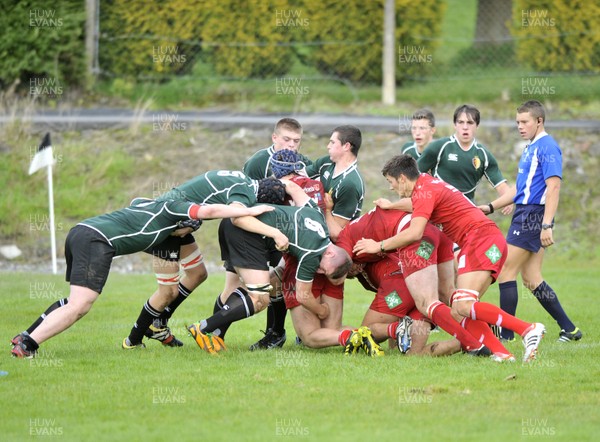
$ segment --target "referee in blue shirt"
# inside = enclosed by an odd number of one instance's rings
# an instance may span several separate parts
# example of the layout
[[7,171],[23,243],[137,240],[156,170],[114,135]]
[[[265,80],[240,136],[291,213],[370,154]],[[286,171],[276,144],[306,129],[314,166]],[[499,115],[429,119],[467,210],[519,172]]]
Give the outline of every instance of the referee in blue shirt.
[[[557,322],[561,329],[558,341],[563,343],[581,339],[582,333],[567,316],[555,292],[544,280],[541,269],[546,248],[554,244],[553,234],[554,218],[558,205],[562,174],[562,153],[556,141],[544,130],[545,114],[544,106],[538,101],[530,100],[521,105],[517,110],[517,124],[520,137],[529,141],[519,161],[514,200],[516,207],[507,236],[508,256],[498,279],[500,292],[500,307],[508,313],[515,316],[518,300],[517,275],[521,273],[524,285],[531,291],[545,309]],[[489,213],[510,203],[501,197],[486,206],[480,206],[484,212]],[[501,338],[507,340],[514,340],[513,331],[502,329]]]

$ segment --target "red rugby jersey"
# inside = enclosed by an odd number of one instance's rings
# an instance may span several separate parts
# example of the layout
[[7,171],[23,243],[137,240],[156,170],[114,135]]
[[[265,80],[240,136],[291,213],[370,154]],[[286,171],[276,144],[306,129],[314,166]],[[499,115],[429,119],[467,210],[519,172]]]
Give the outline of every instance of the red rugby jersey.
[[[401,223],[402,223],[402,229],[409,225],[410,221],[410,214],[400,210],[386,210],[376,207],[374,209],[347,224],[341,231],[336,244],[346,250],[355,262],[372,262],[381,259],[381,254],[377,254],[373,255],[365,254],[358,256],[353,254],[352,250],[357,241],[363,238],[370,239],[379,242],[388,238],[396,234]],[[405,222],[401,221],[406,217]]]
[[490,219],[456,188],[447,183],[428,174],[422,173],[417,180],[411,198],[413,209],[412,218],[423,217],[433,223],[441,226],[444,233],[454,242],[461,245],[469,231],[488,225],[496,225]]

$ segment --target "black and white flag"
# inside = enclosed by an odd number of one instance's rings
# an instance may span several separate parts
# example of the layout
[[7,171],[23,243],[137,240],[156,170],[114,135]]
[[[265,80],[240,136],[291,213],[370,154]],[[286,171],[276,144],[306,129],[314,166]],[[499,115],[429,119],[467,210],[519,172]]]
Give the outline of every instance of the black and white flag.
[[53,155],[53,151],[50,139],[50,133],[46,133],[36,153],[33,158],[29,168],[29,175],[31,175],[37,171],[45,167],[54,165],[55,161]]

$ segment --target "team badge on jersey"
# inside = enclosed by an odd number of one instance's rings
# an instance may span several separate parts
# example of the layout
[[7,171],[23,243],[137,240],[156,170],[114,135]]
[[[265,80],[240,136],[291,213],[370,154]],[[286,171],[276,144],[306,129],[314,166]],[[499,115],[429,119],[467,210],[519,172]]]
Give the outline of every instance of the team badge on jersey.
[[396,291],[393,291],[393,292],[387,295],[384,299],[390,310],[391,310],[398,306],[398,305],[402,304],[402,300],[401,299]]
[[417,251],[416,252],[417,255],[421,257],[425,260],[429,260],[432,254],[434,249],[434,245],[425,241],[421,241],[420,245]]
[[476,156],[472,159],[472,163],[474,167],[476,170],[480,168],[481,166],[481,161],[479,157],[477,156]]
[[502,255],[498,247],[495,244],[487,250],[485,254],[490,260],[493,264],[494,264],[501,259]]

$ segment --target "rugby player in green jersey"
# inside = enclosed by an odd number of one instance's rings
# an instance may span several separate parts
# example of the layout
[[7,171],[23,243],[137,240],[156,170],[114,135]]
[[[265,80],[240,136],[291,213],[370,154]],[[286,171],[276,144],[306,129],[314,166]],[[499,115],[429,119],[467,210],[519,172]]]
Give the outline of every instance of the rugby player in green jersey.
[[[273,175],[273,171],[269,164],[275,153],[285,150],[295,151],[304,165],[311,164],[310,160],[298,153],[300,148],[303,131],[301,124],[293,118],[282,118],[276,124],[271,137],[272,145],[256,152],[246,161],[243,167],[243,172],[253,179],[259,180]],[[283,262],[281,258],[279,262],[275,262],[272,267],[272,275],[271,282],[274,288],[267,312],[267,328],[264,335],[267,335],[258,342],[267,342],[267,345],[282,346],[286,339],[284,326],[286,314],[286,310],[281,290],[280,276],[282,271]],[[239,283],[237,276],[226,271],[226,281],[222,293],[217,296],[214,307],[215,313],[224,306],[220,295],[230,293]],[[281,327],[277,326],[279,333],[275,332],[273,328],[274,317],[280,318]],[[274,255],[272,261],[277,261]]]
[[358,218],[361,213],[365,190],[364,181],[358,169],[357,156],[362,143],[362,136],[360,130],[353,126],[339,126],[333,131],[328,144],[328,155],[322,157],[306,168],[307,175],[311,178],[319,177],[324,187],[325,192],[330,195],[333,200],[333,209],[326,212],[327,225],[331,226],[330,231],[331,240],[335,242],[342,228],[352,220]]
[[[243,172],[249,177],[256,180],[268,177],[272,175],[271,169],[268,162],[275,152],[285,149],[293,150],[299,152],[303,131],[302,127],[297,120],[290,118],[283,118],[277,122],[271,137],[273,144],[266,148],[260,150],[253,154],[245,163],[243,167]],[[311,161],[298,153],[302,162],[310,165]]]
[[474,201],[475,191],[481,179],[485,177],[496,190],[500,196],[511,190],[501,172],[496,159],[488,149],[476,140],[475,135],[480,122],[480,111],[472,105],[463,104],[456,109],[453,117],[455,132],[452,136],[439,139],[434,141],[429,144],[418,159],[417,164],[421,172],[430,172],[434,177],[439,178],[450,184],[462,192],[469,200]]
[[[325,211],[325,218],[331,239],[335,242],[341,230],[346,224],[360,215],[365,189],[363,180],[358,170],[357,156],[362,143],[362,135],[359,129],[353,126],[339,126],[333,131],[328,144],[328,155],[322,157],[306,167],[305,172],[310,178],[319,179],[326,194],[326,199],[333,199],[333,209]],[[250,347],[267,349],[283,346],[286,338],[284,326],[286,314],[286,308],[282,296],[271,297],[271,304],[267,313],[267,322],[265,336]],[[344,288],[328,286],[323,287],[324,291],[329,291],[341,300]],[[341,313],[338,318],[341,324]]]
[[[153,267],[159,287],[151,299],[161,299],[169,302],[167,306],[157,305],[149,300],[144,304],[136,321],[128,337],[122,343],[123,349],[131,349],[141,344],[144,336],[160,341],[164,345],[174,347],[183,346],[182,342],[173,336],[167,324],[174,312],[207,277],[207,271],[203,261],[203,257],[191,233],[181,238],[171,237],[147,250],[153,257]],[[157,201],[170,200],[186,201],[202,205],[209,204],[223,204],[249,207],[261,202],[279,204],[283,203],[285,195],[284,187],[281,182],[272,178],[266,178],[262,180],[252,180],[240,171],[216,170],[201,174],[158,197]],[[279,238],[280,242],[288,239]]]
[[435,123],[435,118],[432,112],[427,109],[419,109],[412,115],[411,128],[411,133],[413,141],[405,143],[401,148],[401,153],[410,155],[416,160],[418,160],[424,150],[429,143],[431,143],[436,130]]
[[143,251],[165,240],[171,235],[183,236],[193,230],[189,227],[180,228],[178,223],[196,219],[203,219],[237,217],[246,215],[253,216],[273,210],[271,206],[237,207],[218,204],[201,206],[190,202],[174,201],[159,201],[137,198],[129,207],[82,221],[70,230],[65,242],[66,280],[70,282],[70,294],[68,303],[54,307],[30,333],[24,331],[11,340],[13,356],[23,358],[33,358],[40,344],[68,328],[87,313],[102,291],[108,277],[113,257]]
[[305,193],[305,203],[295,206],[276,206],[272,216],[244,217],[221,221],[220,238],[222,257],[230,267],[229,271],[235,271],[243,282],[236,290],[229,295],[223,307],[209,318],[193,324],[188,328],[200,347],[211,354],[225,348],[221,335],[222,330],[234,322],[253,315],[267,307],[271,288],[268,261],[269,252],[276,247],[271,239],[282,232],[290,241],[286,251],[298,260],[295,282],[296,286],[296,297],[301,304],[320,319],[326,319],[329,315],[328,306],[314,298],[311,292],[313,279],[316,273],[322,273],[335,283],[342,283],[351,264],[350,256],[344,250],[331,243],[323,214],[310,199]]

